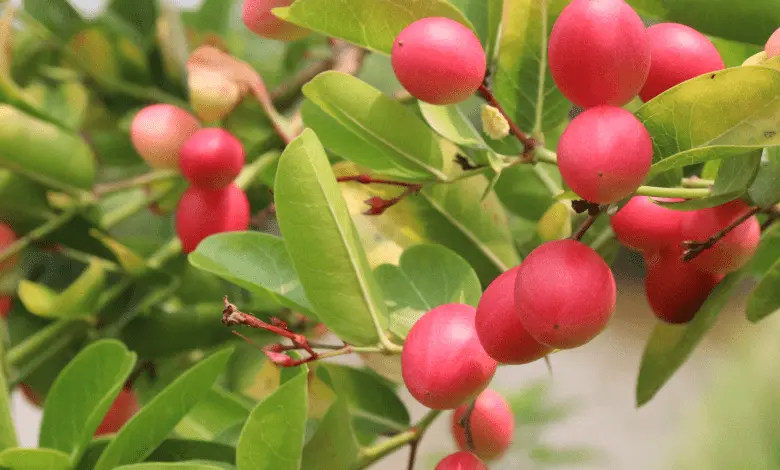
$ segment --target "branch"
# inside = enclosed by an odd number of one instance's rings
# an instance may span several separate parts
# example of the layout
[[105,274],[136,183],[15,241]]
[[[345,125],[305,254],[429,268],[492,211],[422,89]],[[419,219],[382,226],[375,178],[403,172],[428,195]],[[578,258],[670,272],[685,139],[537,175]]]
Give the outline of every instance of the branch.
[[474,452],[474,444],[473,435],[471,427],[471,419],[476,403],[476,398],[469,403],[465,413],[461,419],[459,425],[464,428],[466,440],[467,448],[470,452]]
[[124,180],[116,181],[108,183],[99,184],[94,187],[94,192],[96,196],[101,196],[110,193],[138,187],[151,183],[176,177],[179,173],[172,170],[160,170],[158,171],[154,171],[138,176]]
[[661,197],[687,199],[697,199],[706,197],[710,195],[710,188],[671,188],[648,186],[640,186],[634,194],[638,196]]
[[376,196],[364,201],[370,208],[362,213],[366,215],[379,215],[383,213],[391,207],[397,204],[406,197],[419,192],[422,188],[422,184],[416,183],[412,183],[383,179],[378,179],[365,174],[351,175],[337,177],[337,182],[356,182],[362,184],[376,184],[396,186],[406,188],[404,192],[394,198],[386,199]]
[[354,467],[357,470],[365,469],[377,461],[394,452],[405,445],[420,441],[429,427],[441,413],[441,410],[430,410],[417,424],[409,429],[394,436],[385,441],[362,450],[358,459]]
[[[592,226],[603,211],[603,208],[597,205],[581,201],[573,201],[572,205],[575,211],[579,213],[584,212],[586,209],[589,214],[588,217],[578,229],[570,238],[572,240],[580,241],[584,235]],[[587,208],[581,211],[583,202],[587,204]]]
[[755,207],[750,210],[735,220],[726,227],[713,235],[704,242],[692,241],[685,241],[681,244],[684,248],[683,257],[683,261],[691,261],[707,249],[713,246],[731,231],[755,215],[760,211],[760,207]]
[[524,145],[524,154],[530,155],[537,145],[537,141],[523,132],[519,127],[509,116],[484,83],[478,89],[481,96],[492,106],[498,110],[507,121],[510,127],[510,132]]
[[70,208],[29,232],[24,237],[20,238],[0,252],[0,262],[4,261],[20,252],[32,243],[46,237],[63,226],[76,216],[82,209],[82,204],[74,204]]

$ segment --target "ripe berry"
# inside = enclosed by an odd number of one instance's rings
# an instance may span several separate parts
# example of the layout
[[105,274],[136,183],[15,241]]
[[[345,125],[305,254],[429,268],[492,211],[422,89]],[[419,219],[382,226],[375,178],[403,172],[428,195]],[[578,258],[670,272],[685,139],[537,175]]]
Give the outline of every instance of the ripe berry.
[[237,185],[231,184],[225,188],[216,190],[204,189],[192,186],[188,188],[181,198],[176,211],[176,230],[184,252],[189,253],[195,250],[200,242],[209,236],[217,233],[248,230],[250,215],[249,203],[245,194]]
[[[498,458],[506,451],[511,444],[514,432],[514,419],[511,408],[504,398],[497,391],[487,389],[478,396],[475,406],[470,418],[470,426],[473,442],[473,452],[481,459],[486,461]],[[451,430],[459,450],[468,450],[465,429],[460,423],[468,408],[469,404],[464,404],[455,410],[452,416]]]
[[219,128],[206,128],[198,131],[189,138],[182,146],[180,150],[180,167],[183,175],[191,184],[202,188],[215,189],[223,188],[230,184],[239,174],[245,162],[245,155],[243,147],[240,141],[227,131]]
[[135,149],[142,158],[152,167],[163,169],[178,169],[179,151],[183,143],[201,127],[194,116],[182,109],[168,104],[155,104],[144,108],[135,115],[131,125],[130,136]]
[[780,55],[780,28],[778,28],[772,35],[767,42],[765,49],[767,58],[772,58]]
[[593,203],[604,204],[616,202],[631,194],[641,185],[648,173],[652,162],[653,149],[650,135],[642,123],[633,115],[624,109],[612,106],[598,106],[582,112],[568,126],[561,137],[558,148],[558,163],[564,182],[582,198]]
[[[639,251],[658,250],[671,245],[677,245],[682,241],[681,232],[682,221],[686,216],[685,212],[668,209],[653,202],[653,198],[641,196],[635,196],[609,220],[617,238],[624,246]],[[674,199],[662,198],[654,198],[661,201],[679,201]]]
[[272,8],[282,7],[286,7],[292,4],[294,0],[245,0],[243,7],[242,16],[245,26],[259,36],[271,39],[287,41],[292,41],[304,38],[309,35],[311,31],[280,19],[271,12]]
[[13,306],[13,298],[8,295],[0,295],[0,318],[7,318],[7,317]]
[[475,308],[461,304],[447,304],[432,309],[416,322],[410,331],[406,339],[401,358],[403,379],[412,396],[425,406],[434,409],[454,409],[477,395],[487,387],[495,372],[497,364],[482,348],[475,329]]
[[122,389],[108,411],[100,425],[96,431],[95,436],[114,433],[118,432],[121,428],[140,408],[134,392],[128,389]]
[[694,29],[682,24],[670,23],[660,23],[647,28],[647,35],[650,42],[651,54],[651,61],[650,72],[644,85],[639,94],[641,99],[646,102],[667,90],[685,81],[706,73],[724,69],[725,64],[714,44],[705,36]]
[[[17,241],[17,236],[10,226],[4,223],[0,223],[0,253]],[[17,254],[8,258],[0,263],[0,273],[13,269],[18,263],[19,259],[19,255]]]
[[557,349],[575,348],[589,342],[605,328],[614,310],[616,301],[616,286],[611,270],[604,260],[592,249],[583,243],[571,240],[561,240],[544,243],[529,254],[520,266],[515,285],[515,298],[516,308],[522,322],[529,334],[541,343]]
[[632,8],[622,0],[575,0],[562,11],[551,32],[548,50],[550,69],[555,82],[563,94],[576,105],[583,108],[606,104],[617,106],[625,105],[639,92],[647,77],[651,60],[649,43],[642,20]]
[[439,105],[458,103],[470,97],[481,86],[486,70],[486,57],[479,40],[469,28],[451,19],[439,17],[431,17],[422,19],[410,24],[396,37],[391,54],[392,66],[399,81],[410,94],[422,101]]
[[685,323],[691,320],[723,276],[699,271],[691,262],[682,262],[682,250],[678,247],[672,246],[666,249],[648,256],[647,273],[645,280],[646,296],[653,311],[658,318],[668,323],[676,324]]
[[481,298],[477,307],[475,324],[479,339],[485,351],[494,359],[500,363],[511,364],[523,364],[532,362],[550,353],[552,349],[539,343],[529,335],[523,326],[515,308],[514,287],[520,265],[498,276],[487,288]]
[[[746,264],[756,252],[760,239],[760,225],[757,218],[753,216],[729,232],[721,239],[711,247],[703,251],[691,261],[698,269],[717,274],[724,274],[738,270]],[[696,211],[684,220],[682,224],[682,235],[684,240],[697,241],[702,242],[723,229],[751,209],[742,200],[736,200],[720,206]]]
[[482,462],[472,453],[466,451],[462,451],[450,455],[441,460],[437,465],[434,470],[489,470],[487,466]]

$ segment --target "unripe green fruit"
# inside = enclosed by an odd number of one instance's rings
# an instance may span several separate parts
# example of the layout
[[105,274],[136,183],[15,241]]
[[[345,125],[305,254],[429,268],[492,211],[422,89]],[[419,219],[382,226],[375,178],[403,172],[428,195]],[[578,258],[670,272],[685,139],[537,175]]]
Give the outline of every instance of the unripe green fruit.
[[[486,461],[495,459],[504,454],[511,444],[514,433],[514,418],[511,407],[499,393],[490,389],[486,389],[477,397],[470,419],[469,424],[473,442],[473,452],[481,459]],[[468,450],[465,429],[460,423],[470,405],[465,404],[455,410],[452,416],[451,425],[451,431],[459,449]]]
[[292,41],[304,38],[309,35],[311,31],[283,20],[274,15],[271,10],[278,7],[286,7],[292,4],[294,0],[245,0],[243,5],[242,16],[243,21],[246,27],[259,36],[271,39],[287,41]]
[[489,470],[487,466],[476,456],[470,452],[462,451],[450,455],[441,460],[437,465],[434,470]]
[[179,165],[179,151],[183,143],[200,128],[199,122],[190,114],[184,110],[175,106],[167,104],[156,104],[147,107],[138,112],[133,119],[130,132],[132,142],[137,152],[150,166],[160,169],[177,169]]
[[408,92],[419,100],[436,105],[454,104],[463,101],[473,95],[482,83],[486,69],[486,56],[479,40],[469,28],[451,19],[439,17],[422,18],[410,24],[396,37],[391,54],[392,66],[399,81]]

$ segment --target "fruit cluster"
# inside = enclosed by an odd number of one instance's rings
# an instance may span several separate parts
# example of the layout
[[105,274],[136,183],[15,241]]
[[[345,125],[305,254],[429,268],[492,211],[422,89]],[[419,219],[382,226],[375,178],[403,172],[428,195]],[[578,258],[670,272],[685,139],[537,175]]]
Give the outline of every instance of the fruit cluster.
[[234,182],[245,162],[245,154],[241,142],[227,131],[220,128],[202,128],[197,119],[184,110],[169,104],[155,104],[147,107],[138,112],[132,121],[131,138],[137,153],[154,168],[169,169],[178,169],[191,184],[179,201],[176,212],[176,230],[185,253],[193,252],[202,239],[216,233],[245,230],[249,228],[250,208],[246,195]]

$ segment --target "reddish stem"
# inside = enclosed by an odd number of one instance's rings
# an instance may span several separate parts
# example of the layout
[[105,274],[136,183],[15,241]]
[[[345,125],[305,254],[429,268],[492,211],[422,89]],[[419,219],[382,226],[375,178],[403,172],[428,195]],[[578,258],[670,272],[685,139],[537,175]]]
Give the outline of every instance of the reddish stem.
[[402,187],[406,188],[405,191],[398,196],[390,199],[386,199],[376,196],[364,201],[369,205],[369,209],[362,213],[366,215],[379,215],[383,213],[391,207],[397,204],[406,197],[419,192],[422,188],[422,184],[405,182],[375,178],[366,174],[359,174],[357,175],[350,175],[337,177],[337,182],[356,182],[362,184],[378,184]]
[[685,241],[681,244],[685,249],[683,253],[683,261],[690,261],[695,258],[707,249],[713,246],[731,231],[758,213],[761,209],[759,207],[755,207],[750,210],[735,220],[726,227],[713,235],[703,242],[693,241]]
[[312,355],[316,354],[313,349],[309,346],[307,338],[305,336],[289,331],[286,327],[286,323],[279,326],[273,325],[265,322],[252,315],[239,311],[235,305],[230,304],[226,295],[224,301],[225,307],[223,311],[223,316],[222,321],[226,326],[243,325],[258,329],[262,329],[283,337],[290,339],[294,345],[296,345],[305,350]]
[[510,132],[524,145],[524,155],[527,156],[533,151],[537,144],[536,140],[524,133],[514,121],[509,116],[485,84],[481,84],[478,90],[481,96],[492,106],[498,110],[507,121],[510,128]]

